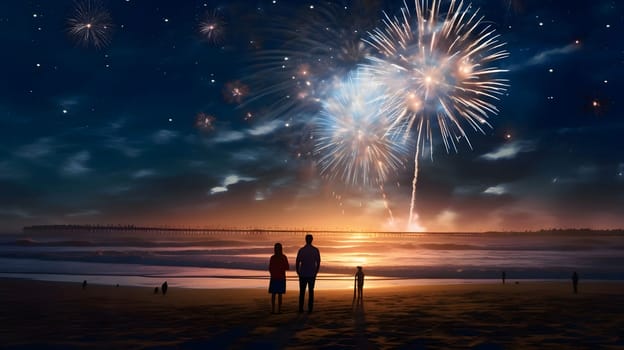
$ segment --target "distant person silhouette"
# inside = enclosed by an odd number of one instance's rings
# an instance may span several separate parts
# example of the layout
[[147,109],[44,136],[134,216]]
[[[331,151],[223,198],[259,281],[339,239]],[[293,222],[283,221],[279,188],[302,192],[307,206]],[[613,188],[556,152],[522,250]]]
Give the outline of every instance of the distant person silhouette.
[[161,286],[162,294],[165,295],[166,295],[168,288],[168,284],[166,280]]
[[502,280],[502,284],[505,284],[506,282],[506,272],[504,271],[503,270],[501,276]]
[[155,287],[154,290],[154,294],[158,294],[159,291],[159,287]]
[[87,285],[87,280],[84,280],[82,284],[82,289],[86,289]]
[[572,275],[572,281],[574,294],[577,294],[578,290],[578,285],[579,277],[576,271],[574,271]]
[[361,266],[356,266],[357,270],[354,276],[354,299],[355,301],[357,295],[357,301],[362,301],[363,299],[363,290],[365,274],[364,273]]
[[299,313],[303,312],[303,303],[304,303],[306,287],[308,288],[308,313],[313,312],[314,296],[314,289],[316,277],[319,271],[321,259],[319,250],[312,245],[313,237],[310,233],[305,236],[306,245],[299,249],[296,259],[296,270],[299,277],[299,285],[300,289],[299,300]]
[[269,268],[270,276],[269,293],[271,293],[271,313],[275,313],[275,304],[276,294],[278,297],[278,313],[281,313],[282,297],[286,290],[286,270],[289,270],[289,263],[287,257],[283,253],[283,249],[281,243],[275,243],[274,248],[274,255],[270,256]]

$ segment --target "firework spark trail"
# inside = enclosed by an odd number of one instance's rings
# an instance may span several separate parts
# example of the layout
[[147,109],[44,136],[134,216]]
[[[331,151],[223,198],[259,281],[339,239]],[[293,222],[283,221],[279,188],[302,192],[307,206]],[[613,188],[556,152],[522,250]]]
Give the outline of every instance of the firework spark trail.
[[507,80],[495,77],[506,71],[495,66],[496,61],[506,58],[508,54],[493,27],[484,23],[483,18],[478,15],[479,9],[470,14],[471,6],[465,6],[463,1],[451,0],[445,16],[440,15],[441,6],[439,1],[416,0],[413,15],[405,2],[399,17],[391,17],[385,13],[382,28],[377,28],[370,32],[365,42],[379,52],[380,56],[371,56],[364,66],[378,83],[388,87],[387,101],[399,112],[391,115],[394,121],[390,129],[403,131],[404,137],[408,137],[412,129],[417,129],[417,138],[408,227],[413,223],[420,148],[428,144],[433,157],[432,127],[437,127],[446,150],[458,151],[457,145],[463,139],[471,149],[471,144],[465,129],[465,125],[484,134],[484,127],[491,127],[486,118],[499,112],[494,104],[509,86]]
[[384,189],[383,185],[384,184],[380,185],[380,190],[382,197],[383,203],[385,208],[388,213],[390,220],[390,224],[393,225],[394,225],[394,216],[392,211],[389,205],[387,198],[387,196]]
[[111,15],[98,0],[85,0],[75,2],[74,14],[67,20],[68,26],[68,32],[71,38],[75,40],[77,43],[86,47],[91,45],[98,49],[109,44],[112,26]]
[[416,188],[418,176],[418,167],[419,169],[418,159],[420,151],[421,140],[423,120],[421,118],[420,123],[417,130],[418,135],[416,145],[416,149],[414,159],[414,172],[412,182],[412,189],[409,214],[408,225],[412,225],[413,221],[415,203],[416,195]]

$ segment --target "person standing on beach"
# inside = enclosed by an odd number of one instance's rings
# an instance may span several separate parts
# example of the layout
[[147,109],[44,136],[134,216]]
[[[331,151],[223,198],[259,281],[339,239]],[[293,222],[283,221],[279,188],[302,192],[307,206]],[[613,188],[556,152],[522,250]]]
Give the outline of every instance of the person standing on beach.
[[574,271],[572,275],[572,281],[574,294],[577,294],[578,289],[578,285],[579,277],[576,271]]
[[357,296],[357,300],[359,301],[363,301],[363,291],[364,279],[365,275],[363,271],[361,266],[356,266],[357,270],[354,276],[354,301],[356,298],[356,294]]
[[503,270],[501,276],[502,280],[502,284],[505,284],[506,280],[506,272],[504,271]]
[[278,313],[281,313],[282,297],[286,290],[286,270],[289,270],[289,265],[287,257],[283,253],[283,249],[281,243],[276,243],[274,246],[274,255],[271,256],[269,264],[270,280],[269,289],[269,293],[271,293],[271,313],[275,314],[275,305],[276,293],[278,297]]
[[319,271],[321,259],[319,250],[312,245],[313,237],[310,233],[305,236],[306,245],[299,249],[296,260],[296,270],[299,277],[300,294],[299,295],[299,312],[302,313],[305,296],[306,286],[308,289],[308,314],[313,311],[315,279]]

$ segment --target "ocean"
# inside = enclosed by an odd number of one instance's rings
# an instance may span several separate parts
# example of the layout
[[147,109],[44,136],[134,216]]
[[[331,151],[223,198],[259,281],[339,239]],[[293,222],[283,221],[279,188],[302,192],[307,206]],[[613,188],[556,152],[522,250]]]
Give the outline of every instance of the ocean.
[[[454,233],[402,233],[316,232],[313,244],[320,249],[322,262],[316,288],[352,288],[356,266],[362,266],[366,275],[366,286],[371,287],[440,283],[500,283],[501,274],[504,270],[509,284],[528,280],[567,280],[575,270],[583,280],[624,280],[624,235],[602,231],[582,232]],[[292,269],[287,273],[289,290],[298,288],[294,264],[298,248],[304,244],[304,232],[249,231],[245,232],[221,232],[188,236],[162,235],[132,237],[127,234],[109,233],[106,239],[88,234],[67,236],[50,234],[32,236],[27,233],[0,235],[0,277],[24,278],[82,283],[86,279],[90,284],[123,285],[154,287],[165,281],[172,287],[193,288],[268,288],[268,262],[276,242],[282,243]]]

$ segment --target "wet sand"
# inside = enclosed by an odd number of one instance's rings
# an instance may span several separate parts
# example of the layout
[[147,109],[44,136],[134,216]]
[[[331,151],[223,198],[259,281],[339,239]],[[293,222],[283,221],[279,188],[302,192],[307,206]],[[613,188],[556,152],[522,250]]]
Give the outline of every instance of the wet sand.
[[437,285],[366,289],[363,302],[353,304],[353,290],[317,290],[314,314],[297,313],[298,291],[290,289],[285,296],[282,314],[270,314],[270,296],[265,289],[181,289],[170,286],[167,295],[154,294],[152,288],[89,285],[83,291],[80,280],[75,283],[31,281],[15,279],[0,279],[0,323],[0,348],[62,349],[83,348],[132,349],[170,348],[189,349],[316,349],[320,348],[347,349],[624,349],[624,282],[580,283],[579,294],[572,294],[571,282],[536,282],[504,285],[498,284]]

